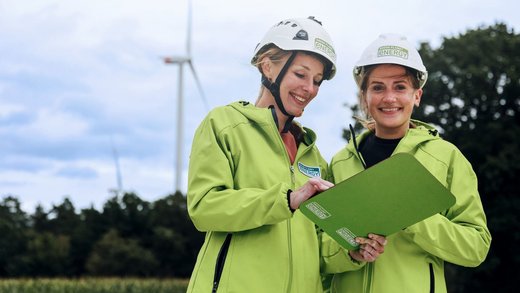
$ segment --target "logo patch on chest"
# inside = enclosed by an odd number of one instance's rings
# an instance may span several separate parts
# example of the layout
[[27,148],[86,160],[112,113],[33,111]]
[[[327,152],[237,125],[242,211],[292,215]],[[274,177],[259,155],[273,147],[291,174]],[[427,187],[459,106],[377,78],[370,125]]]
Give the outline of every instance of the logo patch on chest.
[[301,173],[309,177],[321,177],[321,168],[317,166],[307,166],[304,164],[300,162],[298,162],[298,168]]

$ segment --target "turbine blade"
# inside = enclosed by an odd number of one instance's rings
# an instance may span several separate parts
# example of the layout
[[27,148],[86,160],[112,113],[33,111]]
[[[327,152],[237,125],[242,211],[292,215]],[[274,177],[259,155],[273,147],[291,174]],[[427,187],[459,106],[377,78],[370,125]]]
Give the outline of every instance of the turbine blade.
[[198,88],[200,92],[201,96],[205,106],[206,106],[206,110],[210,111],[209,110],[209,106],[205,97],[205,95],[201,84],[198,78],[198,76],[191,60],[188,62],[192,72]]
[[192,1],[190,0],[188,0],[188,12],[187,23],[188,21],[187,28],[187,33],[186,48],[187,56],[190,57],[191,57],[191,32],[192,14]]

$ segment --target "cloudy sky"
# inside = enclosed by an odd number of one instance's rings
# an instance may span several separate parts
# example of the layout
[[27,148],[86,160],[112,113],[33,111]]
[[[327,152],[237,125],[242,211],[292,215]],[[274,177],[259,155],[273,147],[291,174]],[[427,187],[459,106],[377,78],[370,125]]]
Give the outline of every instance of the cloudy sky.
[[[164,197],[174,190],[178,67],[162,63],[162,56],[185,55],[188,0],[159,1],[107,0],[40,0],[30,1],[0,0],[0,196],[14,195],[22,202],[24,210],[31,213],[38,202],[48,208],[69,197],[78,209],[93,205],[98,208],[113,195],[110,190],[117,187],[114,149],[118,155],[124,190],[136,192],[143,199],[151,201]],[[307,109],[300,122],[318,132],[318,145],[327,161],[345,143],[341,138],[342,129],[352,121],[351,114],[343,104],[355,102],[355,89],[350,70],[365,46],[383,32],[404,33],[413,43],[428,42],[435,47],[440,45],[442,38],[456,36],[470,29],[502,22],[517,32],[520,28],[520,2],[515,0],[359,1],[336,0],[332,1],[227,0],[211,1],[193,0],[192,56],[210,108],[239,100],[254,101],[259,90],[259,74],[249,63],[254,47],[269,27],[281,19],[313,15],[320,19],[333,38],[338,56],[338,73],[332,81],[323,83],[319,95]],[[208,111],[189,72],[185,71],[185,88],[183,155],[184,168],[181,190],[185,192],[188,155],[194,130]]]

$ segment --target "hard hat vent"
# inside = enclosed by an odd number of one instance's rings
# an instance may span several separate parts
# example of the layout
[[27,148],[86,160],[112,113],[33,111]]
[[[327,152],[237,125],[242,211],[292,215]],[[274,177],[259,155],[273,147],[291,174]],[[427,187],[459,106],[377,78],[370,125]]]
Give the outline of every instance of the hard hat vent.
[[293,39],[294,40],[306,40],[310,39],[308,37],[308,33],[304,30],[300,30],[300,32],[299,30]]

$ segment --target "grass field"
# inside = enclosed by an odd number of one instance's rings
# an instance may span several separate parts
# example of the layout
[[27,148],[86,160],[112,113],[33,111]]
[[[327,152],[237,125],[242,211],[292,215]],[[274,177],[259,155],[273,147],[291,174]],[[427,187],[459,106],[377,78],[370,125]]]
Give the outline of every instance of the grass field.
[[141,279],[135,278],[91,278],[69,279],[38,278],[36,279],[0,279],[0,293],[185,293],[188,284],[188,280],[176,279],[149,279],[145,278]]

